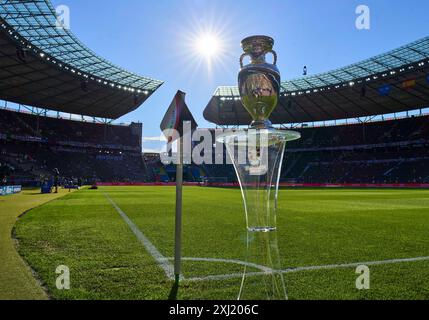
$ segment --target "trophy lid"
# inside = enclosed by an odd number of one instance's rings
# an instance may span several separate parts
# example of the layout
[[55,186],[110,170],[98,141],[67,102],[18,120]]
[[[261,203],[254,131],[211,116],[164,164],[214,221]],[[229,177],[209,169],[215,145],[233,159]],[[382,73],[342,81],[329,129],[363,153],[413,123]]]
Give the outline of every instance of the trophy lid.
[[246,38],[242,40],[241,45],[245,53],[251,54],[252,53],[266,52],[272,50],[274,45],[274,39],[268,36],[258,35],[254,35],[256,36],[251,36]]

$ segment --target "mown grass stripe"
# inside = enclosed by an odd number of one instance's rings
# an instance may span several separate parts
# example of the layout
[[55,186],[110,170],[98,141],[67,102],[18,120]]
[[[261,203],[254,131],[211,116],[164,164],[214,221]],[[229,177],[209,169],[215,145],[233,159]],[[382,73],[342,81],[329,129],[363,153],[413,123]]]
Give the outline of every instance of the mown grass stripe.
[[157,262],[164,271],[166,275],[169,279],[174,280],[174,267],[170,264],[168,259],[162,255],[159,251],[145,235],[141,231],[129,218],[115,202],[110,198],[108,194],[104,193],[104,195],[111,204],[120,215],[140,242],[141,242],[146,249]]

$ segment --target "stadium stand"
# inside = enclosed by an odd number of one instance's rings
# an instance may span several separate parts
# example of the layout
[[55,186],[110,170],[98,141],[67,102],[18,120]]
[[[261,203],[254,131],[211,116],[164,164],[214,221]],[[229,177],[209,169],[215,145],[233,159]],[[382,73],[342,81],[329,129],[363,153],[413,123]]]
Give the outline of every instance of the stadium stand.
[[163,182],[170,181],[170,178],[167,173],[164,166],[161,161],[160,154],[156,153],[146,153],[143,155],[144,163],[147,169],[148,175],[153,182]]
[[[368,184],[382,184],[429,183],[429,169],[427,165],[429,158],[429,116],[420,116],[386,121],[324,127],[294,129],[302,134],[302,139],[289,143],[286,152],[281,182],[313,184],[347,184],[351,183]],[[206,167],[212,177],[227,177],[229,182],[236,182],[234,171],[232,165],[212,165]]]
[[[174,166],[163,166],[159,154],[142,154],[141,137],[141,124],[133,124],[126,126],[85,122],[47,117],[0,109],[0,162],[3,168],[8,168],[10,182],[24,185],[39,182],[45,177],[51,176],[54,168],[58,168],[62,176],[72,179],[80,178],[87,182],[95,178],[101,182],[173,182],[175,178]],[[356,183],[370,184],[375,183],[429,183],[429,169],[427,165],[429,158],[429,116],[421,116],[385,121],[336,126],[295,129],[302,134],[302,139],[288,144],[281,181],[292,183],[335,183],[339,184]],[[201,166],[190,165],[185,167],[185,180],[189,182],[211,182],[215,183],[236,182],[236,177],[232,165],[211,165],[205,164]]]
[[100,181],[144,181],[148,179],[142,157],[141,148],[142,124],[134,123],[128,126],[115,125],[100,123],[91,123],[47,117],[6,110],[0,110],[0,162],[13,167],[14,171],[9,178],[12,182],[26,185],[39,182],[42,177],[50,177],[54,168],[58,168],[63,177],[74,178],[79,178],[89,181],[95,178]]
[[[170,164],[166,165],[162,163],[160,153],[145,153],[143,157],[144,161],[145,168],[147,168],[148,175],[151,179],[151,182],[161,182],[165,183],[170,182],[174,182],[176,177],[176,168],[174,164]],[[201,182],[206,175],[207,170],[205,165],[198,166],[194,164],[189,165],[184,165],[184,181],[189,182]]]
[[[52,175],[53,169],[58,168],[64,179],[98,180],[103,182],[172,182],[175,178],[175,166],[164,166],[156,154],[142,155],[142,125],[135,123],[126,126],[109,124],[111,119],[117,119],[138,108],[162,85],[162,81],[138,75],[118,67],[91,51],[66,28],[58,27],[55,10],[49,0],[0,1],[0,99],[20,105],[26,105],[43,111],[31,114],[0,109],[0,179],[16,184],[35,184]],[[364,122],[360,124],[303,128],[303,124],[401,113],[429,106],[429,36],[395,49],[351,65],[324,73],[283,82],[278,109],[274,111],[271,121],[283,127],[288,125],[301,132],[302,139],[288,145],[281,181],[294,183],[429,183],[428,155],[428,115],[382,122]],[[205,119],[221,127],[248,125],[251,119],[242,105],[237,87],[218,87],[204,112]],[[184,173],[186,182],[236,182],[236,176],[232,165],[187,165]],[[83,116],[103,118],[103,121],[86,122],[47,117],[48,110]]]
[[331,127],[301,129],[302,140],[290,143],[286,159],[288,166],[283,172],[283,180],[301,183],[427,183],[429,179],[429,169],[426,164],[429,159],[429,116],[422,116],[396,120]]
[[[54,168],[58,168],[64,181],[79,180],[83,182],[104,181],[144,181],[148,179],[142,157],[142,124],[134,123],[127,126],[109,124],[114,120],[140,107],[164,82],[130,72],[104,59],[91,50],[76,37],[67,26],[59,23],[54,6],[49,0],[0,0],[0,99],[5,101],[4,108],[0,110],[0,163],[2,179],[12,183],[27,185],[35,185],[52,178]],[[53,112],[77,115],[82,118],[89,117],[94,122],[74,121],[46,116]],[[33,110],[31,114],[6,110],[9,102],[21,109]]]
[[[408,184],[424,184],[429,182],[428,119],[421,111],[429,106],[429,37],[425,37],[401,47],[350,65],[327,72],[282,82],[279,102],[270,119],[272,123],[302,132],[302,139],[288,144],[281,181],[293,184]],[[205,119],[223,128],[235,128],[241,125],[247,125],[252,121],[241,102],[238,86],[221,86],[216,89],[204,112]],[[212,166],[210,175],[231,177],[226,171],[233,172],[232,166],[221,168]],[[314,127],[322,123],[348,123],[348,120],[358,121],[358,124],[348,125]],[[384,115],[394,116],[392,121],[371,122],[379,119],[384,120]],[[397,113],[406,113],[408,119],[396,119]],[[409,117],[409,111],[420,110],[415,117]]]

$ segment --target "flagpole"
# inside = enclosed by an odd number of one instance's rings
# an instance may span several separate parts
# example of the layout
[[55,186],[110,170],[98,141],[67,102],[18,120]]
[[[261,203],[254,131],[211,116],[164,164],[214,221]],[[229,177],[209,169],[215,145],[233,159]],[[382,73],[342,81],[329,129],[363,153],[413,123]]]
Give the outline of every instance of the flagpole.
[[175,278],[176,283],[180,282],[181,264],[181,257],[182,225],[182,205],[183,183],[183,136],[178,141],[178,161],[176,167],[176,207],[175,230],[175,262],[174,266]]
[[[198,127],[198,125],[191,113],[185,102],[185,93],[179,90],[178,90],[169,107],[161,123],[160,128],[170,143],[177,141],[177,152],[178,154],[176,166],[176,202],[175,227],[174,270],[176,286],[180,280],[182,253],[182,204],[183,182],[184,158],[184,140],[185,131],[189,131],[189,134]],[[179,133],[183,137],[178,137],[172,133],[172,129]],[[190,123],[190,130],[185,130],[184,125],[186,123]]]

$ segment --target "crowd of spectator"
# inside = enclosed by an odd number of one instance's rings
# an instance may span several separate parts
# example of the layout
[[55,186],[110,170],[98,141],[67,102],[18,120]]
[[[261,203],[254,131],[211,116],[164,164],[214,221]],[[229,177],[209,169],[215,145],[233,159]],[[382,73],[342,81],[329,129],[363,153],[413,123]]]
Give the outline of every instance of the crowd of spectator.
[[304,183],[425,183],[429,182],[429,117],[423,116],[396,120],[328,127],[301,129],[302,139],[288,144],[282,180]]
[[109,125],[105,123],[97,122],[87,122],[50,117],[21,112],[16,112],[11,110],[3,109],[0,112],[0,122],[1,126],[0,133],[24,137],[28,137],[39,138],[52,144],[60,142],[69,142],[93,144],[95,145],[102,144],[119,145],[131,147],[141,147],[141,136],[133,134],[130,126],[118,125]]
[[107,124],[82,122],[62,119],[58,119],[0,109],[0,163],[13,167],[14,171],[8,173],[8,179],[11,183],[30,184],[36,184],[51,175],[54,168],[58,168],[62,177],[72,180],[80,179],[84,181],[90,181],[96,179],[100,181],[142,181],[147,179],[141,154],[141,135],[129,126],[122,126]]
[[[159,154],[141,154],[141,135],[132,127],[57,119],[5,110],[0,110],[0,178],[19,183],[30,181],[38,181],[52,174],[52,169],[57,168],[65,179],[79,179],[83,181],[126,182],[175,181],[175,166],[166,166],[161,163]],[[303,137],[299,140],[288,143],[283,165],[281,180],[286,182],[305,183],[429,183],[429,115],[396,120],[326,127],[298,129]],[[187,181],[200,181],[208,178],[217,179],[222,178],[226,182],[237,182],[233,165],[216,165],[204,164],[199,166],[187,165],[185,169],[185,177]]]
[[[288,143],[284,160],[281,181],[299,183],[429,183],[429,116],[423,116],[379,122],[372,122],[348,125],[297,129],[302,135],[301,139]],[[229,182],[236,182],[234,170],[231,165],[206,166],[211,177],[226,177]]]

